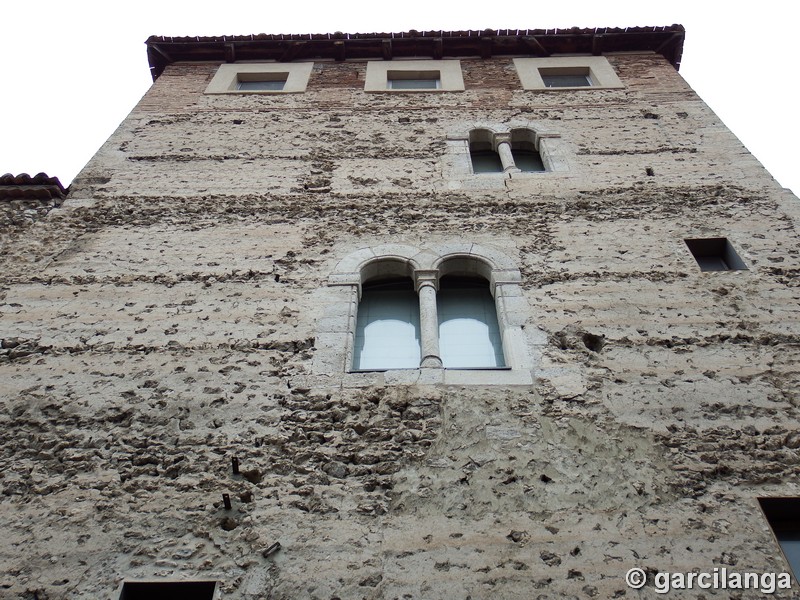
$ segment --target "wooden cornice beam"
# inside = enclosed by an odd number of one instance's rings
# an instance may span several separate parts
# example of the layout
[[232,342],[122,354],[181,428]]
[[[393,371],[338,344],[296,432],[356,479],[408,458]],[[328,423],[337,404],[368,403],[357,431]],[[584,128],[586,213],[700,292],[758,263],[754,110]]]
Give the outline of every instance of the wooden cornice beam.
[[443,56],[443,38],[435,38],[433,42],[433,59],[437,60],[441,60]]
[[382,39],[381,44],[382,54],[383,60],[392,60],[393,56],[393,45],[391,39]]
[[525,46],[530,50],[532,50],[532,53],[539,54],[545,56],[550,56],[551,53],[542,45],[536,37],[532,36],[525,36],[520,38],[524,46]]
[[602,55],[602,50],[604,39],[604,34],[595,34],[592,38],[592,54],[596,56]]
[[151,44],[149,47],[152,51],[156,53],[161,57],[169,64],[174,62],[170,55],[163,50],[156,44]]
[[677,69],[679,68],[681,59],[681,53],[677,49],[681,47],[684,37],[684,33],[674,33],[656,49],[656,53],[660,54],[669,60],[672,65]]
[[334,50],[335,60],[340,62],[345,60],[346,56],[346,51],[345,42],[342,40],[338,40],[334,42]]
[[236,61],[236,52],[235,43],[232,42],[225,44],[225,61],[228,63],[232,63]]
[[306,46],[306,42],[298,41],[293,41],[295,42],[290,42],[288,46],[287,46],[279,59],[279,62],[288,62],[295,59],[299,55],[301,50]]
[[481,37],[480,40],[480,55],[482,59],[487,59],[492,57],[493,37]]
[[679,33],[673,33],[670,37],[661,44],[658,47],[655,51],[657,53],[663,54],[667,48],[674,45],[683,39],[683,34]]

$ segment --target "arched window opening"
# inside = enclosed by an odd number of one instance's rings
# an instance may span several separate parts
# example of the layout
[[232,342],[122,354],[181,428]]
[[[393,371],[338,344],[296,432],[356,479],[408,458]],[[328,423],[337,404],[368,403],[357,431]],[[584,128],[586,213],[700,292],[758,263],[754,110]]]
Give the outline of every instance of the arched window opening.
[[420,323],[419,302],[411,278],[394,278],[369,281],[362,285],[362,293],[357,312],[353,365],[354,370],[375,370],[420,368]]
[[501,159],[494,147],[493,140],[494,135],[491,131],[483,129],[477,129],[470,132],[469,140],[470,156],[472,163],[472,168],[474,173],[496,173],[503,172],[503,167]]
[[445,275],[440,280],[437,298],[437,310],[439,322],[439,345],[442,362],[445,368],[482,368],[505,367],[500,331],[494,299],[490,293],[488,283],[485,279],[478,277],[467,277],[455,275]]
[[515,165],[519,169],[523,172],[544,172],[546,169],[542,158],[537,148],[536,141],[536,133],[529,129],[516,129],[511,131],[511,150]]

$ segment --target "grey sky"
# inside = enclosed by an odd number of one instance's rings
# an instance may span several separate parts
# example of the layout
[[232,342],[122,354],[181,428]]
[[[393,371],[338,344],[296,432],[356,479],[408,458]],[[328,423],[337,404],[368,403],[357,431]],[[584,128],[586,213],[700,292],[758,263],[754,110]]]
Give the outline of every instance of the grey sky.
[[2,7],[4,25],[0,45],[4,63],[0,97],[0,173],[47,172],[68,184],[139,100],[151,83],[144,44],[149,35],[209,35],[267,33],[381,32],[432,29],[456,30],[493,28],[612,27],[683,24],[688,31],[680,73],[756,156],[784,186],[800,191],[800,172],[795,165],[794,143],[800,136],[800,123],[794,105],[799,83],[792,69],[800,53],[792,34],[780,32],[796,23],[800,9],[791,3],[768,0],[758,3],[758,10],[737,11],[733,3],[676,0],[668,3],[578,1],[547,3],[511,0],[492,3],[406,1],[398,3],[308,1],[295,3],[144,0],[138,2],[34,1]]

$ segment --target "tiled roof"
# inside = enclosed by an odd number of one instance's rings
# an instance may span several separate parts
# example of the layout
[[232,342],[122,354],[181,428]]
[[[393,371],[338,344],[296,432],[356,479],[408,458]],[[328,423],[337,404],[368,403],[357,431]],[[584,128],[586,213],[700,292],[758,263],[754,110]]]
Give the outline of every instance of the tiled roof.
[[10,173],[0,176],[0,200],[29,199],[47,200],[52,199],[63,200],[68,192],[68,188],[64,188],[57,177],[50,177],[44,173],[40,173],[32,177],[24,173],[15,176]]
[[474,57],[488,58],[495,55],[548,56],[559,54],[599,54],[613,52],[649,51],[661,54],[677,69],[680,63],[685,33],[682,25],[652,27],[543,29],[511,29],[472,31],[414,31],[394,33],[270,34],[182,37],[152,36],[146,41],[151,71],[154,81],[170,63],[184,61],[206,61],[229,62],[245,60],[274,60],[282,62],[297,60],[330,59],[336,60],[359,59],[363,60],[417,57],[443,58]]

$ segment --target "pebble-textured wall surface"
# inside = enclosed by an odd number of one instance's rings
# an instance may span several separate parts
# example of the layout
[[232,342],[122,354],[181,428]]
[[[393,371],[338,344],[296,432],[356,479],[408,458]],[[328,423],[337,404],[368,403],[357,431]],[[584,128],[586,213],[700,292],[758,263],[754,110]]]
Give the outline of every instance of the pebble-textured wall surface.
[[[365,63],[316,62],[305,94],[204,96],[217,64],[172,64],[75,180],[65,203],[48,211],[3,204],[2,221],[9,224],[0,256],[0,515],[0,598],[43,600],[114,598],[123,579],[214,579],[229,599],[495,599],[651,597],[626,587],[624,575],[632,566],[657,571],[787,571],[787,566],[756,501],[760,496],[800,496],[798,224],[798,199],[775,182],[660,55],[609,56],[624,89],[522,91],[510,58],[461,59],[466,91],[457,93],[364,94]],[[517,262],[528,311],[524,329],[532,341],[532,385],[425,385],[312,370],[329,276],[341,259],[362,248],[388,243],[428,246],[465,240],[496,249]],[[567,170],[525,175],[471,175],[466,143],[452,136],[486,122],[556,133]],[[749,270],[701,273],[683,239],[727,236]],[[673,591],[678,597],[762,598],[759,590]]]

